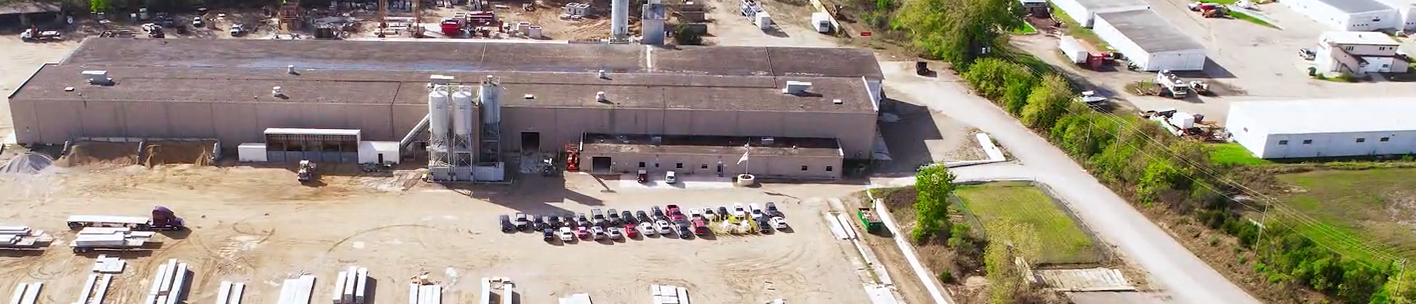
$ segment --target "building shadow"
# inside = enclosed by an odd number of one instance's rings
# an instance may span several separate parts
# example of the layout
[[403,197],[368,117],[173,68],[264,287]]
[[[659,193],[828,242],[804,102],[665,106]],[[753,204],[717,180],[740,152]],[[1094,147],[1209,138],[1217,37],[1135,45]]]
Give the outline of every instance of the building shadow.
[[466,195],[471,198],[488,202],[531,215],[563,215],[567,213],[579,213],[588,212],[589,207],[582,210],[570,210],[556,206],[567,203],[577,203],[585,206],[596,207],[605,205],[603,200],[583,194],[576,190],[568,188],[566,180],[563,176],[542,176],[538,174],[518,174],[514,183],[497,185],[487,184],[455,183],[445,183],[439,184],[444,188]]
[[892,173],[913,172],[921,165],[934,162],[928,146],[927,141],[944,139],[931,111],[926,107],[887,98],[881,101],[882,116],[892,115],[898,120],[888,121],[883,119],[879,121],[878,126],[890,153],[891,160],[880,164],[876,169],[876,173]]

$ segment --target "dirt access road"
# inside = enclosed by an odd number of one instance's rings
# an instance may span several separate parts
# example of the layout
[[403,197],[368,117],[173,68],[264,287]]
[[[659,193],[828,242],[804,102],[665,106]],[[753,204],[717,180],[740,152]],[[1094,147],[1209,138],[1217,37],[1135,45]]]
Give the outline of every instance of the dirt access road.
[[[619,181],[600,182],[579,174],[562,184],[559,179],[524,180],[517,186],[470,190],[454,190],[422,185],[407,191],[379,191],[367,186],[385,178],[325,176],[322,187],[300,187],[288,169],[228,168],[168,165],[149,169],[135,166],[92,171],[81,168],[51,168],[38,175],[0,176],[0,193],[6,193],[0,213],[0,222],[31,226],[57,233],[61,243],[73,237],[62,220],[69,214],[143,215],[153,205],[166,205],[185,217],[192,228],[191,235],[173,235],[157,250],[127,254],[132,265],[114,281],[108,302],[135,303],[143,298],[156,264],[174,257],[190,264],[195,274],[188,303],[211,302],[222,280],[248,281],[244,303],[275,303],[281,277],[306,271],[320,277],[314,295],[328,295],[332,276],[347,264],[368,267],[377,283],[375,297],[402,298],[408,277],[425,270],[446,286],[445,302],[470,303],[478,295],[480,277],[501,276],[518,283],[522,303],[551,303],[569,293],[584,292],[605,303],[639,303],[648,299],[647,286],[653,283],[687,286],[696,303],[759,303],[782,297],[793,303],[866,304],[862,280],[847,255],[855,250],[833,238],[820,214],[828,205],[799,203],[811,196],[843,195],[859,187],[840,185],[770,185],[754,189],[670,190],[627,190],[605,193]],[[503,234],[499,229],[495,215],[508,213],[587,212],[590,208],[645,209],[651,205],[677,203],[685,207],[776,201],[795,227],[795,232],[750,236],[722,236],[711,239],[650,238],[615,242],[558,245],[545,243],[538,233]],[[60,244],[39,255],[7,258],[0,262],[0,282],[45,282],[43,303],[73,302],[93,261],[91,256],[76,256]]]

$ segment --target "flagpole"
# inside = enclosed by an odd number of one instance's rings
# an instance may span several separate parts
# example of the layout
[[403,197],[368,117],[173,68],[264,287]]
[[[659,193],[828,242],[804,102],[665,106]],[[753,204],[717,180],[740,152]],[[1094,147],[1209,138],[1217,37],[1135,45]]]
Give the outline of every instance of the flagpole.
[[750,175],[750,170],[749,172],[750,166],[750,143],[745,145],[745,147],[747,151],[745,151],[746,166],[744,170],[744,174],[749,175]]

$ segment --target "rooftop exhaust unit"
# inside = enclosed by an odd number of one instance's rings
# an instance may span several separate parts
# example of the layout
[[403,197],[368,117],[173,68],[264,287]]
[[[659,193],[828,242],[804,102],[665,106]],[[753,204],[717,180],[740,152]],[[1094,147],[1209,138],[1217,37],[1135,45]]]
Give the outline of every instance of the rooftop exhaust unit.
[[298,75],[298,73],[296,70],[294,65],[288,65],[287,68],[287,73],[291,75]]
[[775,141],[776,140],[772,137],[764,137],[762,138],[761,139],[761,143],[764,145],[770,145],[774,143]]
[[606,96],[606,92],[600,91],[596,93],[595,97],[597,102],[607,102],[608,100]]
[[800,95],[805,94],[809,90],[812,85],[810,82],[794,81],[786,81],[786,87],[781,91],[785,94]]
[[609,79],[609,77],[606,71],[602,69],[600,70],[598,70],[598,78],[601,79]]
[[273,97],[285,97],[285,95],[281,87],[279,86],[274,86],[272,89],[271,93]]
[[85,78],[89,84],[94,85],[114,85],[113,79],[109,77],[108,72],[104,70],[86,70],[81,73]]

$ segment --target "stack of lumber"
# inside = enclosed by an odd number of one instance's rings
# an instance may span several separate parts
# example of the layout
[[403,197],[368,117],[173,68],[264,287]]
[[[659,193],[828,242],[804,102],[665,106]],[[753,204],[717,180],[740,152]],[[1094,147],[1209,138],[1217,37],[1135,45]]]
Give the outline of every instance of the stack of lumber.
[[220,287],[216,303],[214,304],[240,304],[245,285],[245,283],[226,281],[222,281]]
[[39,244],[52,242],[53,238],[41,230],[34,230],[27,226],[0,226],[0,247],[33,247]]
[[672,285],[665,285],[653,284],[651,287],[651,294],[653,297],[653,304],[690,304],[688,294],[685,288]]
[[409,304],[441,304],[441,296],[442,288],[440,285],[430,284],[428,285],[416,283],[410,283],[409,292]]
[[572,294],[568,296],[559,299],[559,304],[593,304],[589,295],[584,293],[580,293],[576,294]]
[[170,259],[165,263],[160,265],[155,276],[144,304],[174,304],[181,303],[180,298],[183,293],[183,289],[188,281],[188,263],[181,263],[176,259]]
[[75,247],[141,247],[155,236],[155,232],[149,231],[132,231],[131,228],[125,228],[87,227],[80,231],[72,245]]
[[95,273],[89,275],[78,301],[73,304],[99,304],[103,303],[107,291],[113,278],[113,274],[99,274]]
[[111,257],[104,255],[99,255],[96,260],[92,272],[109,274],[114,273],[122,273],[126,266],[126,261],[123,260],[117,257]]
[[39,282],[33,283],[22,283],[17,286],[12,297],[11,304],[35,304],[38,298],[39,293],[42,287],[43,283]]
[[309,304],[310,302],[315,283],[315,276],[311,275],[303,275],[296,278],[289,278],[285,280],[281,290],[281,296],[277,304]]
[[333,290],[332,301],[333,304],[363,304],[365,300],[368,278],[368,269],[355,266],[351,266],[345,271],[340,271]]

